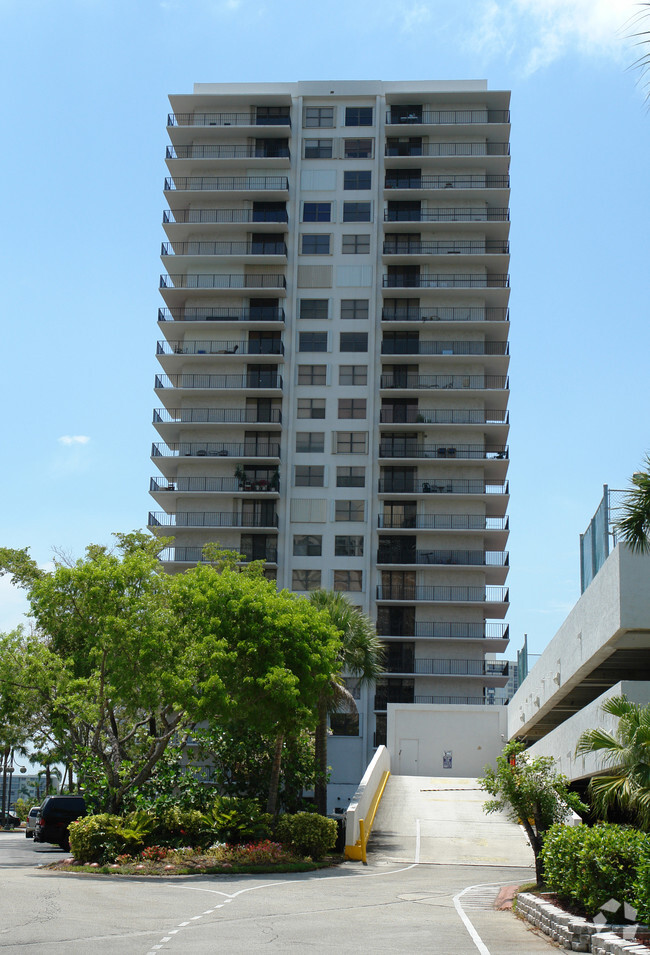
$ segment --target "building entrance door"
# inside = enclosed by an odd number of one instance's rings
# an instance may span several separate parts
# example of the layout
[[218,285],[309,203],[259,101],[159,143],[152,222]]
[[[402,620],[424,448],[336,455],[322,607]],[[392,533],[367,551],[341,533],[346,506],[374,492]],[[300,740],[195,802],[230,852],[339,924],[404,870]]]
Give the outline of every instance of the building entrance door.
[[398,771],[399,775],[418,775],[419,771],[418,767],[419,743],[419,739],[400,739],[399,743],[398,760]]

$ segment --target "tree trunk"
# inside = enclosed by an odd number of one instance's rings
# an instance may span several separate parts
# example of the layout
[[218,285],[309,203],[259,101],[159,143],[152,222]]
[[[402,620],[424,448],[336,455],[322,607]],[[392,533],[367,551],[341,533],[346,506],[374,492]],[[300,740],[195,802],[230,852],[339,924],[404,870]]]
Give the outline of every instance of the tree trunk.
[[284,733],[279,733],[276,739],[274,756],[272,766],[267,805],[266,810],[267,812],[275,815],[277,808],[277,801],[279,785],[282,754],[284,739]]
[[327,701],[325,696],[322,692],[318,700],[317,715],[317,723],[315,733],[315,804],[317,812],[323,815],[327,815]]

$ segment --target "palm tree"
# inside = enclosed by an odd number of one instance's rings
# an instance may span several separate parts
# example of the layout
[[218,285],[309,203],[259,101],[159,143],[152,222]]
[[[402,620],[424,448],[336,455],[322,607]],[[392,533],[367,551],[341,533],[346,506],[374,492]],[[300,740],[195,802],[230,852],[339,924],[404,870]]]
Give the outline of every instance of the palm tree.
[[626,499],[621,508],[623,515],[616,523],[616,528],[622,540],[631,546],[633,552],[646,553],[650,551],[650,455],[646,455],[645,470],[635,473],[632,478],[632,486],[629,490]]
[[[636,45],[640,46],[646,51],[650,45],[650,30],[647,29],[646,19],[650,17],[650,2],[642,2],[637,5],[641,8],[631,19],[632,24],[636,27],[640,25],[644,28],[639,31],[628,34],[628,36],[636,41]],[[645,52],[631,65],[640,71],[642,84],[646,89],[648,98],[650,98],[650,52]]]
[[323,815],[327,814],[327,754],[328,714],[344,709],[356,715],[357,709],[353,697],[342,681],[341,672],[355,677],[360,685],[375,682],[383,671],[384,648],[369,617],[351,603],[342,593],[322,590],[313,592],[310,596],[311,602],[320,609],[328,613],[333,623],[341,633],[341,644],[338,656],[340,667],[337,673],[332,675],[329,684],[320,696],[317,709],[317,723],[315,737],[315,757],[316,769],[315,800],[317,811]]
[[624,696],[609,698],[602,706],[602,711],[618,718],[619,722],[614,735],[601,728],[590,730],[581,735],[576,750],[576,755],[601,754],[604,765],[612,769],[608,774],[593,777],[590,784],[590,790],[596,810],[605,813],[609,807],[616,806],[634,813],[643,829],[650,829],[650,704],[644,706],[631,702]]

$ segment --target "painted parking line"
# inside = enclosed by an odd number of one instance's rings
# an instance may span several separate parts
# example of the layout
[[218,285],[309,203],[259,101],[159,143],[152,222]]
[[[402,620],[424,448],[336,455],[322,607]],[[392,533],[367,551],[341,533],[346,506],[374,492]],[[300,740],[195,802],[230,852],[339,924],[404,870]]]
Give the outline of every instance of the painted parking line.
[[[479,935],[464,908],[461,900],[466,894],[474,892],[481,889],[494,889],[496,894],[499,886],[509,883],[499,883],[491,882],[468,886],[462,890],[452,899],[454,906],[470,937],[481,955],[490,955],[489,950]],[[493,900],[483,899],[466,900],[466,904],[467,908],[483,910],[487,907],[491,908]]]

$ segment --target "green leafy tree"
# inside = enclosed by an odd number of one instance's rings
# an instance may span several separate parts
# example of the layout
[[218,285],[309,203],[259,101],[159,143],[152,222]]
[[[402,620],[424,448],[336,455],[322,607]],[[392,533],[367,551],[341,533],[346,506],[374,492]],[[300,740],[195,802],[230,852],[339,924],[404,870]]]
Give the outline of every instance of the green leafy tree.
[[631,481],[632,485],[621,508],[622,515],[616,523],[616,529],[621,539],[631,547],[634,552],[646,553],[650,550],[650,455],[645,458],[645,469],[633,475]]
[[355,678],[359,685],[375,682],[383,672],[384,646],[377,636],[375,626],[367,615],[350,603],[343,593],[322,590],[313,592],[309,598],[313,605],[326,613],[339,633],[339,642],[337,654],[337,668],[323,687],[318,697],[315,742],[315,802],[318,813],[327,814],[327,760],[328,714],[344,709],[353,714],[358,713],[354,699],[343,683],[342,673]]
[[601,707],[602,712],[618,718],[618,723],[614,735],[599,727],[583,733],[578,742],[576,751],[577,755],[598,754],[604,765],[611,768],[610,772],[592,777],[589,789],[595,808],[605,815],[610,807],[617,806],[635,816],[640,826],[646,830],[650,828],[650,704],[644,706],[630,701],[624,696],[608,698]]
[[588,808],[568,787],[568,780],[554,769],[554,760],[550,757],[532,757],[526,754],[524,744],[519,742],[509,742],[497,760],[496,769],[488,765],[478,784],[494,798],[486,802],[483,808],[488,813],[507,811],[512,819],[521,823],[524,827],[535,856],[536,878],[540,884],[543,880],[543,862],[540,854],[545,834],[553,824],[566,822],[572,809],[578,814],[586,812]]

